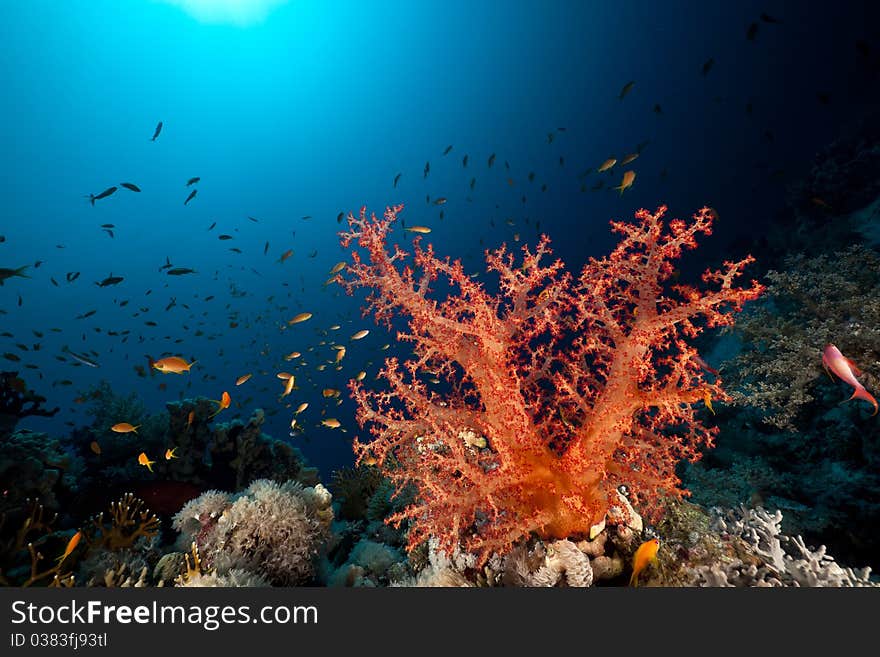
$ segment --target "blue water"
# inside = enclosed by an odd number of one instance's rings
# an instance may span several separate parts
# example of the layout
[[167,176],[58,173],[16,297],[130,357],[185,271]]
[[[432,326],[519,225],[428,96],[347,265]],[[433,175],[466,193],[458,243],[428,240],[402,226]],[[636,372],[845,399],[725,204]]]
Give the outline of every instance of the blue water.
[[[340,387],[361,368],[374,373],[393,337],[359,316],[362,297],[348,298],[335,286],[322,287],[330,268],[345,257],[337,238],[339,212],[403,202],[408,224],[430,224],[434,246],[479,272],[482,250],[505,241],[534,241],[537,221],[572,270],[614,245],[606,221],[666,202],[677,215],[711,204],[721,214],[716,233],[695,257],[695,270],[724,257],[742,257],[742,249],[785,204],[786,185],[808,172],[812,155],[844,127],[877,103],[880,91],[858,67],[855,41],[874,39],[867,3],[695,2],[286,2],[252,25],[204,22],[172,3],[132,0],[7,0],[0,4],[0,78],[4,100],[0,105],[1,268],[28,264],[30,279],[11,278],[0,290],[0,323],[15,337],[0,339],[0,351],[21,354],[22,363],[2,362],[63,410],[52,420],[32,418],[21,425],[60,434],[87,420],[73,398],[104,377],[121,393],[136,392],[153,412],[183,395],[217,398],[227,389],[244,407],[223,412],[228,419],[258,407],[278,410],[264,428],[275,437],[286,437],[291,411],[278,401],[283,354],[297,349],[308,356],[293,403],[312,402],[302,419],[308,432],[292,439],[324,473],[350,460],[350,439],[358,432],[349,400],[338,408],[320,397],[322,387]],[[632,166],[639,177],[622,196],[608,188],[619,183],[621,172],[578,176],[612,156],[619,158],[648,142]],[[166,353],[199,360],[190,375],[141,378],[133,368]],[[63,346],[98,353],[99,370],[56,360]],[[335,338],[349,346],[342,371],[314,369],[336,353],[318,341]],[[139,185],[141,194],[122,189],[92,206],[85,197],[124,181]],[[348,433],[317,427],[321,407],[342,422]],[[158,270],[167,259],[198,274],[173,278]],[[201,176],[197,197],[184,207],[187,178]],[[286,320],[302,310],[315,313],[310,321],[282,330]],[[112,273],[126,279],[114,288],[93,285]],[[364,341],[347,343],[359,328],[374,329]],[[38,352],[17,350],[17,342],[42,344]],[[782,19],[780,25],[758,21],[761,11]],[[760,22],[754,43],[745,38],[752,21]],[[425,195],[449,199],[442,207],[426,204]],[[248,371],[255,377],[238,389],[233,381]],[[630,79],[636,84],[622,100],[618,93]],[[126,342],[105,332],[131,330]],[[279,264],[279,255],[292,247],[295,256]],[[164,128],[155,142],[149,140],[159,120]],[[64,274],[78,271],[80,278],[67,284]],[[715,63],[705,76],[700,71],[710,57]],[[100,229],[114,223],[114,239]]]

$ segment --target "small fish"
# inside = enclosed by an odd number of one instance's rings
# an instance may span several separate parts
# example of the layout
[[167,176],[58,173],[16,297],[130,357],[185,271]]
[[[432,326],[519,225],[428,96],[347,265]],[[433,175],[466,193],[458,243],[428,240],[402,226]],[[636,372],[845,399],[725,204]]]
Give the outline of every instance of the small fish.
[[322,425],[329,428],[338,428],[342,425],[337,419],[333,418],[326,418],[321,421]]
[[344,216],[344,212],[339,212],[336,218],[337,223],[341,223]]
[[190,193],[186,199],[183,204],[186,205],[196,196],[198,191],[197,189],[193,189]]
[[179,458],[176,454],[178,447],[174,446],[176,447],[167,449],[166,448],[165,457],[166,460],[170,460],[174,458]]
[[82,314],[76,316],[76,319],[85,319],[96,314],[97,310],[90,310]]
[[447,199],[444,197],[439,197],[433,201],[434,205],[442,205],[446,203]]
[[150,360],[150,366],[155,369],[165,374],[171,373],[178,374],[188,373],[196,361],[188,363],[182,358],[176,356],[163,358],[157,361]]
[[294,412],[295,416],[301,413],[307,409],[310,403],[306,402],[302,402],[297,408]]
[[138,463],[143,466],[147,467],[150,472],[153,472],[152,465],[156,462],[149,459],[145,453],[146,452],[141,452],[138,457]]
[[605,161],[597,168],[597,172],[600,173],[611,169],[618,161],[614,158],[610,158]]
[[654,113],[658,115],[660,115],[663,113],[662,108],[660,104],[655,104],[653,108]]
[[463,168],[466,168],[467,166],[468,160],[468,156],[466,153],[463,157],[462,162]]
[[65,549],[61,556],[56,560],[59,565],[73,552],[79,543],[82,537],[82,531],[77,531],[69,540]]
[[431,228],[424,226],[414,226],[410,227],[404,228],[405,231],[423,234],[427,234],[431,232]]
[[453,145],[449,144],[445,149],[442,154],[444,156],[449,154],[453,148]]
[[151,141],[155,141],[159,135],[162,130],[163,126],[163,122],[159,121],[156,127],[153,135],[151,139]]
[[430,171],[430,163],[431,162],[427,161],[424,168],[423,174],[423,178],[426,178],[428,174]]
[[231,397],[228,392],[224,391],[221,396],[221,400],[217,401],[218,405],[218,409],[212,414],[208,417],[214,417],[222,411],[230,407],[231,403]]
[[494,163],[496,158],[496,154],[492,153],[489,157],[487,163],[489,168],[491,168],[492,167]]
[[288,325],[292,325],[298,323],[303,322],[309,319],[313,316],[311,312],[303,312],[298,314],[288,321]]
[[132,425],[126,422],[121,422],[112,426],[111,430],[117,433],[133,433],[137,434],[137,429],[143,425]]
[[186,182],[185,186],[190,186],[199,182],[201,178],[199,177],[192,177]]
[[281,255],[278,262],[282,263],[291,257],[294,253],[292,249],[288,249],[283,253]]
[[710,57],[703,65],[700,73],[704,76],[708,74],[708,73],[712,68],[714,64],[714,59]]
[[133,192],[141,192],[141,189],[136,185],[132,183],[124,182],[120,183],[120,185],[125,188]]
[[243,385],[245,383],[252,377],[252,373],[248,373],[239,377],[236,381],[235,384],[237,386]]
[[362,371],[357,372],[359,373],[354,377],[356,382],[357,381],[361,381],[365,378],[366,374],[366,372],[362,370]]
[[329,272],[330,276],[338,273],[348,264],[344,261],[340,261],[333,266]]
[[217,223],[216,221],[212,223],[207,230],[210,231],[214,228],[216,227]]
[[656,556],[659,549],[659,539],[655,538],[641,544],[634,554],[633,561],[633,572],[629,584],[634,587],[638,585],[638,580],[640,575],[649,564],[656,562]]
[[622,88],[619,94],[619,99],[622,100],[632,89],[636,81],[628,81]]
[[115,185],[106,189],[97,195],[92,194],[88,195],[92,206],[94,206],[96,200],[100,200],[108,197],[112,195],[118,189]]
[[822,363],[827,372],[832,372],[845,382],[854,388],[852,396],[844,401],[849,401],[853,399],[861,399],[867,401],[873,405],[874,409],[872,416],[878,414],[878,402],[856,378],[862,374],[854,362],[844,356],[834,344],[827,344],[823,351]]
[[288,375],[285,385],[284,389],[281,395],[281,398],[284,398],[290,395],[295,388],[295,377],[292,375]]
[[188,428],[192,425],[195,415],[195,411],[191,410],[188,415],[186,427]]
[[399,174],[396,174],[393,180],[393,187],[396,188],[399,180],[401,177],[402,173],[397,173]]
[[714,416],[715,414],[712,404],[711,390],[707,388],[704,392],[704,396],[703,399],[706,406],[712,413]]
[[636,152],[637,153],[631,153],[626,155],[620,162],[621,166],[625,165],[633,161],[639,157],[640,153]]
[[225,241],[234,239],[234,237],[230,235],[226,234],[222,234],[218,236],[218,240]]
[[168,270],[167,275],[178,276],[190,274],[197,273],[194,269],[182,267],[174,268]]
[[760,13],[760,19],[764,22],[771,24],[778,24],[783,22],[765,13]]
[[16,269],[0,268],[0,286],[3,286],[4,282],[8,279],[14,277],[31,278],[24,273],[28,266],[26,265]]
[[123,277],[115,276],[111,275],[101,281],[94,283],[100,287],[105,287],[115,285],[117,285],[125,279]]
[[270,243],[269,245],[269,241],[266,241],[264,247],[264,255],[267,255],[269,249]]
[[62,349],[62,351],[70,356],[80,363],[89,367],[95,368],[99,367],[98,363],[90,359],[84,355],[78,354],[72,351],[65,345]]
[[101,448],[98,442],[93,440],[90,444],[90,449],[94,454],[99,455],[101,454]]
[[369,330],[365,329],[363,329],[358,331],[351,336],[351,340],[359,340],[365,337],[369,334]]
[[746,38],[750,41],[754,41],[758,31],[759,26],[757,22],[752,22],[749,26],[746,33]]
[[622,196],[624,190],[631,187],[636,177],[635,171],[630,170],[625,172],[623,176],[622,181],[620,185],[612,188],[619,191]]

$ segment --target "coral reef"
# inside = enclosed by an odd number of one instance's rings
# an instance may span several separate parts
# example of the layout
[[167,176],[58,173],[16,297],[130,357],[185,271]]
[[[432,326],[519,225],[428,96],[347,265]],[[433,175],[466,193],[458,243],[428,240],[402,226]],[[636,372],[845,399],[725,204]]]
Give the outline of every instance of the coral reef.
[[870,567],[857,570],[842,567],[827,553],[824,545],[815,550],[808,548],[800,536],[790,537],[782,534],[780,528],[782,514],[779,510],[772,514],[761,508],[751,509],[742,506],[736,510],[713,509],[713,529],[725,536],[737,538],[745,543],[749,551],[757,558],[748,562],[738,559],[696,567],[692,569],[693,583],[702,586],[740,586],[849,587],[880,586],[870,580]]
[[[719,410],[718,423],[722,430],[716,448],[699,462],[681,469],[683,478],[697,502],[707,506],[759,505],[784,511],[784,530],[814,543],[826,543],[843,563],[866,563],[880,568],[880,443],[872,439],[878,426],[870,405],[858,400],[846,402],[853,388],[823,373],[821,352],[830,341],[865,371],[858,378],[873,393],[880,393],[880,308],[875,292],[880,283],[880,256],[868,248],[856,246],[837,253],[809,258],[798,256],[789,259],[785,270],[768,273],[770,283],[766,297],[746,310],[731,333],[741,341],[738,352],[719,366],[735,407]],[[858,532],[850,524],[855,516],[862,520]]]
[[57,510],[61,499],[69,498],[78,485],[77,478],[81,470],[81,463],[66,452],[62,444],[46,434],[24,430],[18,430],[0,440],[2,455],[0,459],[0,481],[9,482],[8,488],[0,500],[0,511],[20,507],[29,499],[37,500],[46,507]]
[[19,421],[25,417],[32,416],[52,417],[61,409],[57,407],[49,410],[42,408],[46,398],[27,388],[23,379],[19,377],[18,372],[5,371],[0,373],[0,441],[4,441],[15,429]]
[[182,533],[182,539],[195,545],[205,566],[221,576],[237,569],[261,576],[274,585],[287,586],[307,583],[315,575],[315,564],[328,539],[333,516],[330,493],[320,484],[305,489],[299,482],[289,481],[280,485],[270,480],[256,480],[241,493],[234,495],[211,491],[186,504],[174,518],[173,527]]
[[[861,245],[855,245],[844,251],[810,258],[800,255],[789,257],[784,271],[770,271],[765,278],[770,282],[765,298],[747,310],[736,324],[735,333],[743,343],[742,352],[721,367],[733,400],[740,405],[756,407],[766,412],[761,421],[783,430],[795,430],[802,414],[827,407],[825,398],[816,406],[817,382],[823,382],[821,354],[826,344],[833,343],[848,357],[865,370],[860,380],[870,389],[880,390],[880,301],[876,294],[880,281],[880,254]],[[846,393],[845,386],[838,382],[822,388],[833,391],[838,397]]]
[[[682,496],[674,469],[679,459],[698,459],[700,447],[711,443],[716,430],[704,426],[698,416],[705,399],[725,399],[719,380],[706,381],[696,350],[686,342],[709,327],[729,325],[744,303],[759,296],[763,286],[754,281],[744,289],[734,284],[752,258],[725,263],[721,269],[702,274],[707,292],[680,283],[663,290],[674,272],[673,261],[695,246],[697,234],[710,234],[714,213],[705,207],[690,221],[662,221],[667,208],[636,213],[636,223],[612,222],[612,229],[624,237],[609,257],[590,260],[577,278],[565,273],[560,260],[544,266],[542,259],[549,254],[549,238],[543,237],[534,252],[523,246],[521,264],[503,247],[486,255],[489,270],[500,277],[500,294],[494,297],[457,262],[440,258],[414,238],[412,258],[397,245],[388,253],[388,234],[403,206],[388,208],[383,218],[348,215],[350,230],[340,235],[344,248],[355,242],[367,255],[355,250],[345,276],[337,279],[349,293],[368,287],[367,311],[390,326],[395,315],[409,317],[409,330],[397,338],[412,345],[412,360],[387,359],[380,375],[387,387],[369,391],[355,380],[350,384],[361,426],[369,426],[374,440],[354,443],[360,463],[369,457],[400,491],[415,488],[417,501],[387,519],[393,523],[409,523],[408,545],[411,550],[430,537],[438,538],[441,550],[452,554],[460,543],[481,562],[533,531],[550,540],[584,534],[607,513],[619,486],[626,483],[637,506],[656,514],[661,496]],[[445,380],[450,394],[435,394],[418,375],[426,370]],[[434,299],[430,288],[442,277],[448,296]]]

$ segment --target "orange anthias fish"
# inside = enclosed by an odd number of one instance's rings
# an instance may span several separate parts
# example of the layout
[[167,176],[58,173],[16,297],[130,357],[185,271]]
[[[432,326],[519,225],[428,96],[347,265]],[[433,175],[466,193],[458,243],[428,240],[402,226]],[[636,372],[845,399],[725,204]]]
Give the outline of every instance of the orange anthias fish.
[[872,415],[878,414],[878,402],[855,377],[863,374],[852,361],[845,357],[835,345],[829,343],[823,351],[822,360],[825,369],[832,372],[845,382],[855,388],[852,396],[844,401],[849,401],[856,398],[865,400],[872,404],[874,408]]
[[143,425],[138,425],[134,426],[129,423],[125,422],[121,422],[116,424],[111,427],[111,430],[118,433],[131,433],[129,432],[137,433],[137,429]]
[[172,448],[166,449],[165,455],[165,459],[167,460],[171,460],[173,458],[179,458],[176,454],[177,447]]
[[196,362],[187,363],[183,358],[177,357],[168,357],[155,361],[151,361],[151,366],[164,374],[170,373],[179,374],[190,371],[190,369]]
[[195,416],[195,411],[191,410],[188,415],[187,423],[186,427],[188,428],[191,426]]
[[622,196],[624,190],[631,187],[636,177],[636,173],[631,170],[625,172],[623,176],[622,181],[620,185],[612,188],[619,191]]
[[252,375],[253,374],[249,373],[239,377],[236,381],[236,386],[239,386],[243,384],[249,380],[252,376]]
[[218,409],[209,417],[213,417],[222,411],[228,408],[231,404],[231,397],[228,392],[224,391],[221,396],[221,398],[218,402]]
[[638,580],[641,573],[648,565],[656,561],[656,556],[659,549],[659,539],[655,538],[641,544],[637,550],[633,558],[633,572],[630,581],[630,586],[638,586]]
[[59,565],[73,552],[79,543],[82,537],[82,531],[77,531],[70,539],[63,553],[57,560]]
[[147,467],[150,472],[153,472],[152,465],[156,462],[149,460],[145,452],[141,452],[138,457],[138,463],[143,466]]

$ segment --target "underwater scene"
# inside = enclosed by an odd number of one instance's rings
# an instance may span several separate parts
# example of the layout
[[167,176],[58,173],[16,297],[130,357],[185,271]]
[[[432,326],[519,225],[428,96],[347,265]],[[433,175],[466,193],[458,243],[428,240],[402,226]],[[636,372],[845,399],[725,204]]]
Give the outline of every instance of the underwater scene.
[[7,0],[1,3],[0,217],[0,585],[14,587],[860,587],[880,584],[880,7],[866,3],[575,1]]

